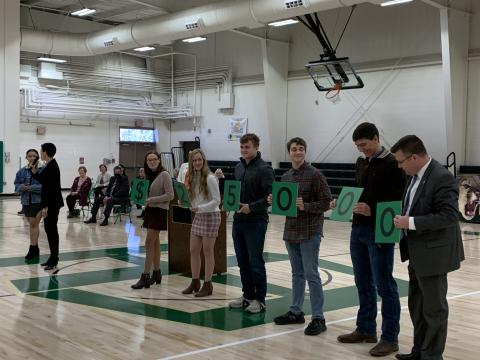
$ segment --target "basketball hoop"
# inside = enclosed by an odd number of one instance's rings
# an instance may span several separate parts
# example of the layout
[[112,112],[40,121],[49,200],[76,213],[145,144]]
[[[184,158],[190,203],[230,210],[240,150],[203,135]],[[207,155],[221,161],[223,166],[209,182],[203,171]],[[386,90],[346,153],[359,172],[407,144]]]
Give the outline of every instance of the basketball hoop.
[[342,88],[342,84],[341,82],[337,82],[326,92],[325,97],[325,98],[333,103],[340,101],[340,97],[339,95]]

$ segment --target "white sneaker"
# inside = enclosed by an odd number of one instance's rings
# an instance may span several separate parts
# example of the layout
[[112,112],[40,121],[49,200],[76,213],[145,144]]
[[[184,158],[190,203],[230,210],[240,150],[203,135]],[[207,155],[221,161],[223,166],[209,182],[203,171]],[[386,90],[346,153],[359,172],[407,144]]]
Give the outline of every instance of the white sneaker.
[[239,298],[234,300],[229,303],[229,307],[232,308],[236,309],[241,308],[245,308],[249,306],[250,304],[250,300],[247,299],[242,296],[242,297]]
[[245,309],[246,312],[251,314],[255,314],[265,310],[266,308],[265,304],[262,303],[256,300],[254,300],[250,302],[250,303]]

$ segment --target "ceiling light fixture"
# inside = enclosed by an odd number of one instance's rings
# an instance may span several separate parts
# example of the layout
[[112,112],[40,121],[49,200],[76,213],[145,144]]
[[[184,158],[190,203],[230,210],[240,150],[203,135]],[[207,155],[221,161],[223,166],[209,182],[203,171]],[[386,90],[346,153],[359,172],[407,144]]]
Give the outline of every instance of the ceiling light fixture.
[[411,2],[414,0],[389,0],[391,1],[387,1],[380,4],[382,6],[388,6],[401,4]]
[[88,15],[92,14],[96,12],[96,9],[83,8],[83,9],[78,10],[71,13],[71,15],[75,16],[79,16],[79,17]]
[[147,46],[143,47],[135,48],[134,51],[143,52],[154,50],[155,50],[155,47]]
[[62,59],[53,58],[47,57],[39,57],[38,56],[37,61],[43,62],[58,63],[66,63],[66,60]]
[[294,24],[298,23],[300,21],[292,19],[287,19],[285,20],[284,20],[272,22],[268,24],[269,26],[278,27]]
[[204,37],[198,36],[200,37],[196,37],[184,39],[181,41],[188,43],[193,43],[203,41],[207,40],[206,39],[206,37]]

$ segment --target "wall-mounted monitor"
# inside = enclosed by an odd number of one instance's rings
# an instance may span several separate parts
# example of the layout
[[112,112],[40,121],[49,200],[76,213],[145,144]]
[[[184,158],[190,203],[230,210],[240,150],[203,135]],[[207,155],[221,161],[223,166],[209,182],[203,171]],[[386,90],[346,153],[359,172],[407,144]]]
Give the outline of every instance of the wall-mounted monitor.
[[130,128],[120,127],[120,133],[119,138],[120,142],[134,142],[151,143],[155,143],[157,139],[156,133],[156,129],[138,128]]

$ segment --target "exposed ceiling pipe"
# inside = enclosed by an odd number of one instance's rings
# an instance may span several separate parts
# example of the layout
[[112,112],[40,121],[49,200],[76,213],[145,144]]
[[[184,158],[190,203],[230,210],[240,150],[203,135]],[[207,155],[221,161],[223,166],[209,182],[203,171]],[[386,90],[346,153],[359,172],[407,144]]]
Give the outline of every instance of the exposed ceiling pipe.
[[[303,0],[303,5],[293,8],[287,9],[284,0],[227,0],[216,3],[190,9],[171,14],[163,15],[117,26],[108,29],[85,34],[62,33],[21,29],[21,50],[54,55],[77,56],[87,56],[110,53],[153,44],[167,45],[176,40],[244,27],[251,28],[257,28],[274,21],[320,11],[343,7],[366,2],[378,3],[378,0]],[[198,24],[191,30],[187,30],[186,24]]]

